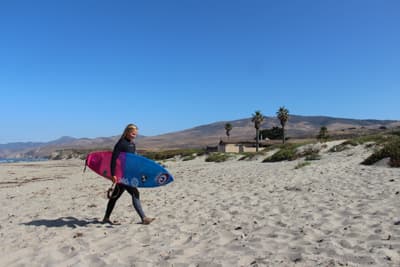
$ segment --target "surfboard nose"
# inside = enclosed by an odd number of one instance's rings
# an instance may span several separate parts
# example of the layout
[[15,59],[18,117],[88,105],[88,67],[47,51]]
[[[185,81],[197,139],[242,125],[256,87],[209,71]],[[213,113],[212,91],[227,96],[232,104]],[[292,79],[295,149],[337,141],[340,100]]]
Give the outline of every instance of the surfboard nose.
[[159,174],[156,178],[156,181],[158,185],[164,185],[168,183],[173,181],[173,177],[168,173],[163,173]]

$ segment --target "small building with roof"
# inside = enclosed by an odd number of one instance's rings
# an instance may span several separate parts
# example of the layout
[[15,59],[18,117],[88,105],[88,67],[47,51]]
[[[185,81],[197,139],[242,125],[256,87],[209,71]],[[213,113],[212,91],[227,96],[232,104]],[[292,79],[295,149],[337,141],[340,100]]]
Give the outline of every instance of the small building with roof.
[[[256,141],[250,140],[235,141],[225,140],[225,141],[221,139],[218,145],[218,152],[229,153],[237,153],[252,152],[256,152]],[[260,140],[259,143],[259,150],[261,150],[267,146],[268,144],[267,140]]]

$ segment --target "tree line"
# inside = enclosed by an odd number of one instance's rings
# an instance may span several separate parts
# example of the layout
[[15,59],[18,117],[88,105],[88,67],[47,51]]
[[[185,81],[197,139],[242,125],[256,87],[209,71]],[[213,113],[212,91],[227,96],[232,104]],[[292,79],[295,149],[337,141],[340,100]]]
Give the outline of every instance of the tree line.
[[[272,139],[277,139],[281,138],[284,145],[286,140],[285,130],[285,126],[289,119],[289,110],[283,106],[278,109],[276,113],[277,118],[280,122],[281,128],[277,127],[272,127],[274,128],[268,129],[260,130],[261,125],[264,120],[264,116],[260,110],[255,111],[252,115],[251,121],[253,122],[256,130],[256,150],[258,153],[259,149],[260,137]],[[319,135],[316,137],[319,139],[328,139],[327,129],[325,126],[321,127]],[[233,128],[232,123],[225,123],[225,129],[228,140],[230,137],[230,132]]]

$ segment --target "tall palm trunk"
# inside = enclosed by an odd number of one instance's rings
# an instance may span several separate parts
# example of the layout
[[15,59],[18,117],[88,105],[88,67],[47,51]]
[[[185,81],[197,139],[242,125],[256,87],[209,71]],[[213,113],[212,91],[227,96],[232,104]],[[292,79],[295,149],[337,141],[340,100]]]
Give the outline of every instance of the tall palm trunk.
[[260,129],[256,128],[256,152],[260,151],[259,150],[259,130]]

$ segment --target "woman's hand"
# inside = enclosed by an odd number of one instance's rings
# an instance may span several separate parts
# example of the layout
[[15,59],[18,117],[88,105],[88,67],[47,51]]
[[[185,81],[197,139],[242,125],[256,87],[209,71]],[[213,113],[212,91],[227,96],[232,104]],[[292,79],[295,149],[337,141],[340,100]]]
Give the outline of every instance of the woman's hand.
[[116,183],[117,179],[117,177],[115,175],[110,178],[112,178],[112,182],[115,183]]

